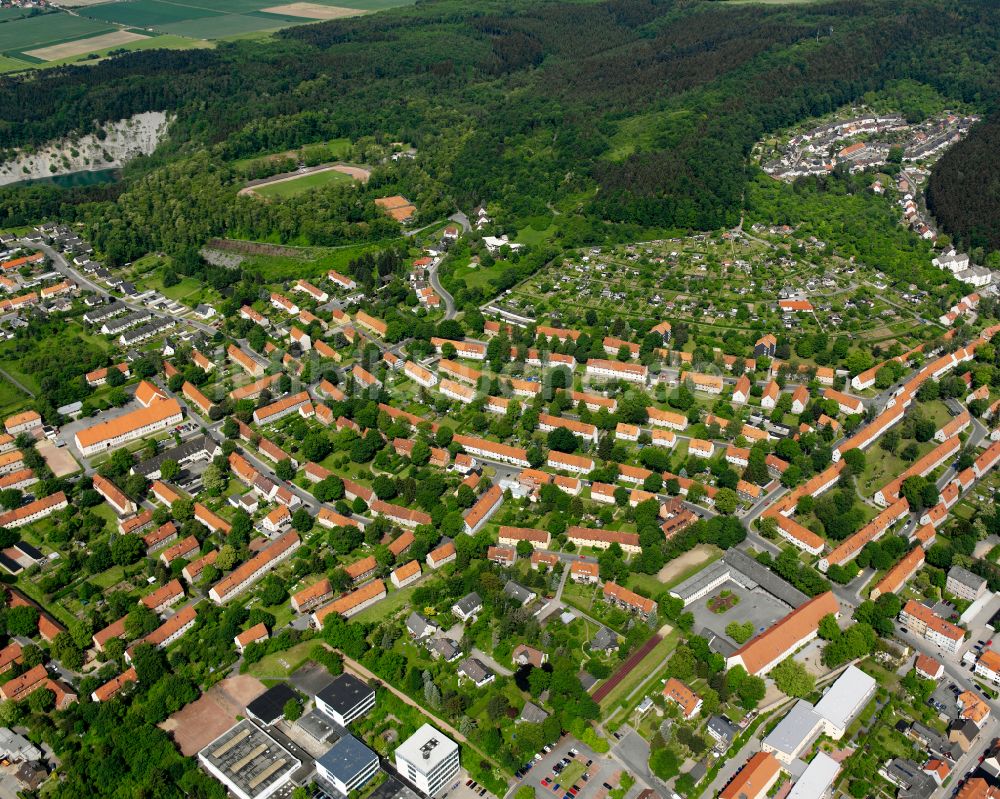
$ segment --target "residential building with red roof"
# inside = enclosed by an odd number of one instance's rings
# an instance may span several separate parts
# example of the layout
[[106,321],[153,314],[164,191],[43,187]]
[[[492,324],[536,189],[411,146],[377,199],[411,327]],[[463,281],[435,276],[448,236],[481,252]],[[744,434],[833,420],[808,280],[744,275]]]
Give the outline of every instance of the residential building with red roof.
[[612,581],[606,581],[603,588],[603,597],[605,601],[640,616],[644,619],[648,619],[656,613],[657,605],[653,600],[644,597]]
[[214,585],[209,592],[209,597],[218,604],[223,604],[244,591],[281,562],[289,557],[302,544],[296,531],[290,531],[275,540],[245,563]]
[[874,601],[883,594],[890,593],[897,593],[916,572],[923,566],[925,559],[923,547],[918,545],[903,557],[893,568],[889,570],[883,578],[872,590],[869,598]]
[[701,698],[682,682],[673,677],[667,680],[662,692],[667,700],[678,705],[685,720],[691,720],[701,708],[703,703]]
[[833,593],[829,591],[815,597],[788,614],[769,628],[751,639],[727,659],[727,669],[738,665],[743,666],[748,673],[759,676],[768,672],[776,665],[809,641],[816,637],[820,620],[827,615],[839,616],[840,607]]

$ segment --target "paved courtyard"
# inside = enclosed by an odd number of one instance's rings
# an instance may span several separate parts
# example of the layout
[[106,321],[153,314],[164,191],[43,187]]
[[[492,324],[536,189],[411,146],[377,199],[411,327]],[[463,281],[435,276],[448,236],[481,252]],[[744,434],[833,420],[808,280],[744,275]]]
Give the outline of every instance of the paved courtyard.
[[[734,621],[742,623],[750,620],[754,625],[754,634],[764,631],[776,621],[787,614],[788,609],[769,594],[760,589],[750,591],[728,580],[725,584],[712,591],[709,595],[689,605],[686,609],[694,615],[695,621],[693,629],[696,633],[703,628],[707,628],[728,640],[735,645],[725,634],[725,627]],[[739,602],[732,608],[722,613],[716,613],[709,609],[708,604],[713,598],[718,596],[724,590],[728,590],[739,598]]]

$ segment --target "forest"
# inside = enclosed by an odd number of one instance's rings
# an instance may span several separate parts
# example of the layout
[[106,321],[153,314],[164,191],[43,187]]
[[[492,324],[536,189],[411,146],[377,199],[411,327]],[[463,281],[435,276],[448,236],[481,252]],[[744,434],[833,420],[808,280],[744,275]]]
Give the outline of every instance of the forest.
[[932,173],[927,192],[928,206],[946,232],[967,249],[983,248],[992,252],[1000,251],[1000,145],[1000,116],[975,126],[969,136],[945,153]]
[[[557,240],[578,243],[628,239],[645,230],[714,228],[737,224],[749,180],[747,154],[759,136],[810,116],[826,113],[902,77],[926,83],[946,96],[995,111],[998,97],[1000,8],[984,0],[956,5],[936,0],[909,0],[889,6],[872,0],[762,7],[676,0],[605,0],[596,3],[507,1],[460,4],[455,0],[433,0],[380,14],[288,29],[265,42],[234,42],[209,51],[131,52],[87,67],[67,67],[0,79],[0,145],[8,151],[71,133],[99,131],[102,123],[154,108],[175,114],[169,140],[152,156],[131,165],[121,186],[63,192],[41,187],[0,189],[0,227],[54,215],[86,222],[98,246],[124,261],[151,247],[175,251],[217,234],[286,243],[331,245],[391,239],[397,227],[372,210],[371,197],[398,191],[416,202],[423,222],[448,209],[491,201],[521,221],[558,206]],[[377,168],[369,185],[359,191],[341,184],[270,205],[235,196],[243,175],[233,161],[329,138],[411,142],[419,151],[414,163]],[[982,188],[997,185],[987,126],[943,162],[940,182],[962,186],[949,196],[967,198],[965,162],[975,160]],[[940,188],[935,195],[951,230],[997,245],[987,208],[947,199]]]

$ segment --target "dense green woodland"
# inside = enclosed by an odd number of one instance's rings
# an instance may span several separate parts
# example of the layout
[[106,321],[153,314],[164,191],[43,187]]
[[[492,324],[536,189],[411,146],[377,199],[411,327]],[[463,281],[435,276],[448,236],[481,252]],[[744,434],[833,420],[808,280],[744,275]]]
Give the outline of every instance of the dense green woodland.
[[943,228],[969,249],[981,247],[1000,252],[1000,119],[995,119],[976,126],[965,139],[944,154],[933,172],[927,191],[928,205]]
[[[372,16],[288,29],[268,43],[238,42],[207,51],[135,52],[86,67],[69,67],[0,80],[0,143],[7,147],[29,146],[145,110],[164,109],[177,114],[170,141],[153,157],[131,167],[124,187],[71,191],[40,187],[0,191],[0,225],[29,221],[43,214],[74,217],[92,224],[96,242],[117,262],[152,247],[174,250],[220,234],[308,245],[383,240],[394,232],[368,201],[382,192],[400,191],[416,201],[424,222],[451,208],[490,200],[517,221],[546,211],[548,202],[563,210],[556,234],[565,244],[631,238],[654,228],[712,228],[736,224],[748,179],[747,153],[763,133],[830,111],[900,77],[925,82],[949,97],[995,110],[998,96],[1000,8],[986,0],[958,5],[931,0],[754,7],[700,2],[481,2],[470,4],[441,0]],[[234,199],[242,177],[231,161],[334,137],[411,141],[421,153],[414,164],[379,170],[362,191],[340,185],[276,204]],[[996,243],[996,227],[990,232],[974,219],[964,222],[964,205],[937,192],[950,228]],[[988,146],[981,133],[948,158],[953,174]],[[981,166],[994,175],[996,158]]]

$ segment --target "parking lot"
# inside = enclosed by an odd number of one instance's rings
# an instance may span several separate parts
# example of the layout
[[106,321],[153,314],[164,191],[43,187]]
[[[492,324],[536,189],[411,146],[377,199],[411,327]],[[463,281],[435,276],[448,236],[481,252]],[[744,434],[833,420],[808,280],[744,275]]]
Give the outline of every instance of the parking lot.
[[[534,761],[533,766],[514,787],[529,785],[535,789],[537,796],[546,799],[564,799],[567,795],[572,799],[605,799],[608,793],[606,784],[616,788],[620,782],[621,770],[615,762],[606,755],[597,754],[570,736],[566,736],[546,755],[543,751],[541,760]],[[570,754],[570,750],[575,750],[577,755]],[[574,781],[569,782],[567,776]]]

